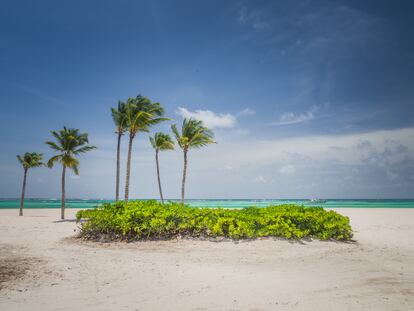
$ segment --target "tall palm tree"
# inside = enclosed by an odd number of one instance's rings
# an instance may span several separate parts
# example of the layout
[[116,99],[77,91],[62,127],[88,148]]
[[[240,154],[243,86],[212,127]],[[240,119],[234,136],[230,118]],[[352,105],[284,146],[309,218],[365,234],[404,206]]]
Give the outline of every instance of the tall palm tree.
[[119,195],[120,173],[120,153],[121,139],[125,132],[127,128],[126,107],[126,103],[119,101],[117,108],[111,108],[111,112],[114,123],[116,128],[115,132],[117,135],[117,145],[116,168],[116,189],[115,198],[117,202],[119,199]]
[[128,99],[126,105],[127,128],[129,135],[129,139],[126,171],[125,194],[125,202],[128,202],[129,196],[130,171],[131,165],[131,157],[133,140],[138,132],[149,132],[150,127],[168,119],[169,118],[161,118],[164,114],[164,108],[158,103],[151,102],[151,100],[139,94],[137,97]]
[[39,153],[33,152],[26,152],[23,156],[17,155],[17,159],[21,164],[24,170],[24,174],[22,190],[20,203],[19,216],[23,216],[23,213],[24,201],[26,184],[27,176],[28,169],[31,168],[43,166],[44,164],[42,161],[43,155]]
[[47,164],[49,168],[52,168],[56,162],[60,162],[62,165],[62,175],[61,180],[62,184],[61,205],[61,219],[64,219],[65,213],[65,178],[66,168],[72,169],[77,176],[79,173],[78,167],[79,161],[76,157],[83,153],[90,151],[96,148],[95,146],[88,145],[88,133],[79,133],[79,129],[75,129],[63,127],[63,129],[59,131],[51,131],[51,133],[55,138],[57,142],[47,141],[46,144],[50,146],[54,150],[58,152],[58,154],[49,159]]
[[182,125],[181,134],[178,130],[176,125],[174,123],[171,127],[173,132],[180,147],[183,151],[184,157],[184,162],[181,193],[181,199],[183,205],[184,203],[185,190],[185,186],[187,167],[187,154],[189,149],[196,148],[200,148],[216,142],[213,139],[214,135],[213,132],[203,125],[201,120],[190,119],[184,118]]
[[150,142],[152,146],[155,150],[155,155],[156,163],[157,175],[159,190],[161,201],[163,204],[164,202],[160,178],[159,163],[158,155],[159,151],[174,150],[174,143],[171,138],[170,135],[159,132],[158,132],[156,133],[155,133],[154,137],[149,137]]

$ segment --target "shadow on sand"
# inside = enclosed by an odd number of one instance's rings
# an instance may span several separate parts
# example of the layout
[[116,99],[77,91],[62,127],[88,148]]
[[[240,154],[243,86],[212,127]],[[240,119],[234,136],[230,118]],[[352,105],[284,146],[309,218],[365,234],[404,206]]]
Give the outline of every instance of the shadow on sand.
[[75,223],[76,221],[76,219],[64,219],[62,220],[63,219],[59,220],[53,221],[53,223],[63,223],[68,222]]

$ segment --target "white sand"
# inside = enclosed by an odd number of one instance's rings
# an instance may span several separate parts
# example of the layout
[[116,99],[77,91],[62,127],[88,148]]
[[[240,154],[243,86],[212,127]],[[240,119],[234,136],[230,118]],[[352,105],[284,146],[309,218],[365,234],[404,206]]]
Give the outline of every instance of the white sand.
[[[78,242],[64,238],[73,236],[77,225],[71,221],[59,222],[59,209],[27,210],[24,217],[17,217],[18,210],[0,210],[0,265],[17,263],[20,270],[29,269],[22,278],[2,283],[3,287],[0,291],[0,310],[250,310],[414,310],[414,209],[342,209],[341,213],[350,216],[357,243],[350,244],[318,241],[297,243],[280,240],[264,240],[236,243],[231,242],[181,241],[104,244]],[[72,219],[76,210],[67,210],[68,219]]]

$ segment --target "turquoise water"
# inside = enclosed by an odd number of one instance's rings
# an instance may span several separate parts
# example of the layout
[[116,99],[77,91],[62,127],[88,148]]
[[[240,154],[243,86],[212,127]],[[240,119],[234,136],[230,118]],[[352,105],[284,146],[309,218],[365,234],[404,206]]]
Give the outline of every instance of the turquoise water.
[[[269,205],[292,204],[299,204],[307,206],[320,206],[328,208],[414,208],[414,199],[381,199],[376,200],[372,199],[349,199],[345,200],[333,199],[327,199],[325,203],[312,202],[308,200],[293,199],[287,200],[270,199],[254,200],[246,199],[218,200],[192,199],[185,202],[191,206],[204,207],[241,208],[251,206],[264,207]],[[68,199],[66,202],[66,207],[71,208],[90,208],[109,202],[114,202],[111,200],[96,200]],[[60,200],[42,199],[29,199],[25,201],[25,208],[60,208]],[[19,200],[15,199],[0,199],[0,208],[19,208]],[[174,202],[179,200],[170,200]]]

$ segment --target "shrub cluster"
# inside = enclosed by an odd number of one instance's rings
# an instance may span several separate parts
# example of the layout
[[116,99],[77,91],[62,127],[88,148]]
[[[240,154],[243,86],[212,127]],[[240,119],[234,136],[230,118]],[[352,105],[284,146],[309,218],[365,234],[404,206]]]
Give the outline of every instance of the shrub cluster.
[[235,239],[252,239],[260,237],[277,237],[291,239],[314,238],[322,240],[350,240],[352,236],[352,230],[349,224],[349,218],[332,211],[327,211],[320,207],[307,207],[295,205],[287,205],[271,206],[263,208],[251,207],[242,209],[204,208],[189,207],[176,203],[161,204],[154,200],[147,201],[131,201],[126,204],[119,202],[112,204],[106,204],[91,210],[80,210],[77,214],[77,220],[85,219],[81,223],[80,237],[91,240],[98,240],[102,238],[109,240],[128,240],[126,241],[169,239],[177,237],[214,238],[221,237]]

